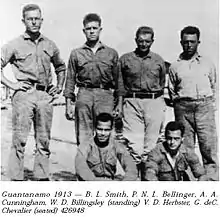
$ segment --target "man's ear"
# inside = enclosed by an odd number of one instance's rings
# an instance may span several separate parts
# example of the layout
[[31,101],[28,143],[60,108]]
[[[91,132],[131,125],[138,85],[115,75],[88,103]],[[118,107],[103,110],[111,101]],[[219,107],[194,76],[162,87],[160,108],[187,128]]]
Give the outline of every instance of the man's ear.
[[83,28],[82,30],[85,35],[85,29]]

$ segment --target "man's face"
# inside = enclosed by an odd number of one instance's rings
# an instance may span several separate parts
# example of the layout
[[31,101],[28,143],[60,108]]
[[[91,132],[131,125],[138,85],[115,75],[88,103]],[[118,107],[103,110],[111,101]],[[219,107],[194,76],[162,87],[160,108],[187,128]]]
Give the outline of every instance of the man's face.
[[32,33],[36,33],[40,31],[41,25],[43,20],[41,16],[41,12],[37,9],[37,10],[26,11],[23,20],[22,18],[22,22],[23,22],[25,26],[27,31]]
[[168,131],[166,135],[166,139],[167,147],[168,151],[173,152],[178,151],[178,150],[181,145],[183,141],[183,137],[181,135],[181,131],[179,130],[175,130],[177,131]]
[[186,56],[192,57],[197,51],[198,46],[200,42],[198,39],[196,34],[184,34],[182,38],[181,43],[183,50]]
[[136,43],[138,48],[141,52],[145,52],[149,51],[152,44],[154,40],[152,38],[152,34],[148,33],[150,34],[146,33],[148,34],[141,34],[137,37],[139,38],[136,38]]
[[109,138],[112,130],[111,121],[105,122],[103,122],[99,121],[97,126],[96,129],[96,136],[99,142],[102,143],[106,142]]
[[83,31],[86,37],[87,41],[91,42],[98,41],[99,39],[100,34],[102,29],[99,24],[99,22],[93,21],[94,22],[89,22],[86,24],[85,25]]

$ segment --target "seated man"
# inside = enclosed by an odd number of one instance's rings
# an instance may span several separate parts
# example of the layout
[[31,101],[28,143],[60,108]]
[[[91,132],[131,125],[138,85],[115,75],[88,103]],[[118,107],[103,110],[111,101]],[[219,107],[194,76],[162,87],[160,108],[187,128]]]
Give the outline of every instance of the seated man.
[[111,136],[113,125],[113,118],[110,114],[106,113],[102,113],[97,116],[95,126],[95,136],[86,144],[80,144],[76,157],[75,161],[76,173],[79,179],[79,180],[90,181],[118,180],[115,175],[116,175],[116,171],[117,159],[121,164],[122,168],[124,169],[125,175],[119,180],[124,180],[131,181],[137,179],[137,172],[136,165],[126,148],[115,139]]
[[193,174],[199,181],[203,181],[207,180],[204,169],[200,163],[198,157],[194,152],[190,152],[181,145],[183,141],[184,127],[180,123],[172,121],[168,123],[165,129],[165,141],[159,144],[150,152],[147,160],[145,164],[145,169],[144,180],[151,181],[190,181],[189,177],[186,172],[189,166]]

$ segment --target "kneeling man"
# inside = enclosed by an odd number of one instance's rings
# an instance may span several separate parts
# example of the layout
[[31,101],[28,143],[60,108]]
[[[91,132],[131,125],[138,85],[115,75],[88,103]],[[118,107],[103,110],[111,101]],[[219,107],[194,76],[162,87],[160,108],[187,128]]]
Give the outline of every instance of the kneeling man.
[[78,150],[75,161],[76,171],[79,180],[90,181],[118,180],[116,177],[117,160],[119,161],[125,173],[123,177],[119,180],[123,180],[132,181],[137,179],[137,172],[136,165],[126,148],[115,139],[111,135],[113,127],[113,118],[110,114],[106,113],[102,113],[97,116],[95,126],[95,136],[91,140],[86,143],[79,144]]
[[145,163],[145,172],[144,179],[148,181],[190,181],[189,177],[186,172],[189,166],[195,177],[200,181],[206,181],[207,177],[204,169],[200,163],[198,157],[194,152],[190,152],[189,150],[184,148],[184,146],[181,146],[183,141],[184,127],[180,123],[171,121],[167,125],[165,131],[165,142],[159,144],[150,152],[147,160]]

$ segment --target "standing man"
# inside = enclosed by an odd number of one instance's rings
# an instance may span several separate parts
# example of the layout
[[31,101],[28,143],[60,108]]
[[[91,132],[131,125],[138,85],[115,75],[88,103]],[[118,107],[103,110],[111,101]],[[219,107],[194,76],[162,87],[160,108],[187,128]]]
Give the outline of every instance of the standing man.
[[165,141],[162,143],[158,143],[154,149],[150,152],[147,160],[145,164],[145,173],[144,180],[149,181],[191,181],[186,171],[190,167],[193,174],[198,180],[202,181],[206,181],[208,180],[205,174],[205,171],[201,164],[200,164],[198,156],[194,153],[181,146],[184,140],[184,126],[177,122],[172,121],[168,123],[165,129]]
[[[86,141],[79,146],[75,161],[76,173],[80,180],[91,181],[104,181],[112,180],[135,181],[137,178],[137,171],[136,166],[130,154],[122,144],[116,139],[111,135],[113,127],[113,118],[110,114],[106,113],[100,113],[97,117],[95,127],[95,136],[88,141]],[[119,161],[125,173],[119,180],[116,175],[117,161]]]
[[181,43],[183,50],[177,61],[172,64],[169,73],[169,89],[171,97],[174,103],[174,107],[175,119],[180,122],[185,126],[185,134],[184,145],[193,152],[195,147],[195,139],[197,135],[200,150],[204,166],[207,170],[206,173],[211,177],[209,179],[218,180],[217,143],[216,126],[215,124],[214,105],[216,98],[216,71],[214,65],[206,58],[198,53],[197,49],[200,42],[200,32],[197,27],[187,26],[181,32]]
[[64,95],[66,98],[66,118],[69,120],[73,120],[74,115],[74,111],[72,103],[75,102],[75,85],[79,88],[75,108],[75,126],[77,145],[80,145],[84,140],[86,141],[93,136],[95,119],[98,114],[102,112],[112,113],[114,105],[113,91],[115,87],[116,73],[118,55],[116,51],[102,43],[99,38],[102,29],[101,24],[101,18],[96,14],[88,14],[84,17],[83,24],[84,26],[83,31],[86,37],[86,43],[81,47],[72,51],[69,60]]
[[[65,77],[65,72],[66,68],[64,63],[60,57],[59,51],[54,42],[43,36],[40,32],[41,25],[43,21],[41,10],[39,6],[34,4],[28,4],[23,9],[23,16],[22,21],[26,28],[25,33],[7,44],[2,48],[1,55],[1,82],[8,87],[15,91],[15,92],[12,98],[12,119],[13,135],[11,151],[9,159],[9,174],[12,180],[20,181],[24,179],[24,155],[27,138],[31,128],[32,120],[34,126],[36,145],[36,150],[34,166],[34,174],[38,181],[49,181],[49,158],[50,154],[49,147],[53,109],[52,102],[54,95],[61,93]],[[17,82],[13,83],[4,76],[3,69],[8,63],[12,64]],[[53,64],[57,78],[57,86],[52,86],[51,63]]]
[[117,92],[119,97],[119,101],[116,112],[120,115],[123,114],[124,126],[124,136],[129,140],[128,148],[137,164],[140,171],[141,169],[141,162],[146,161],[147,155],[155,146],[158,138],[161,125],[164,118],[165,103],[163,96],[163,91],[165,84],[165,78],[166,70],[164,60],[157,54],[152,52],[150,49],[154,41],[154,32],[152,28],[145,26],[138,28],[135,41],[136,41],[137,47],[135,51],[123,55],[119,60],[118,75],[118,88]]

